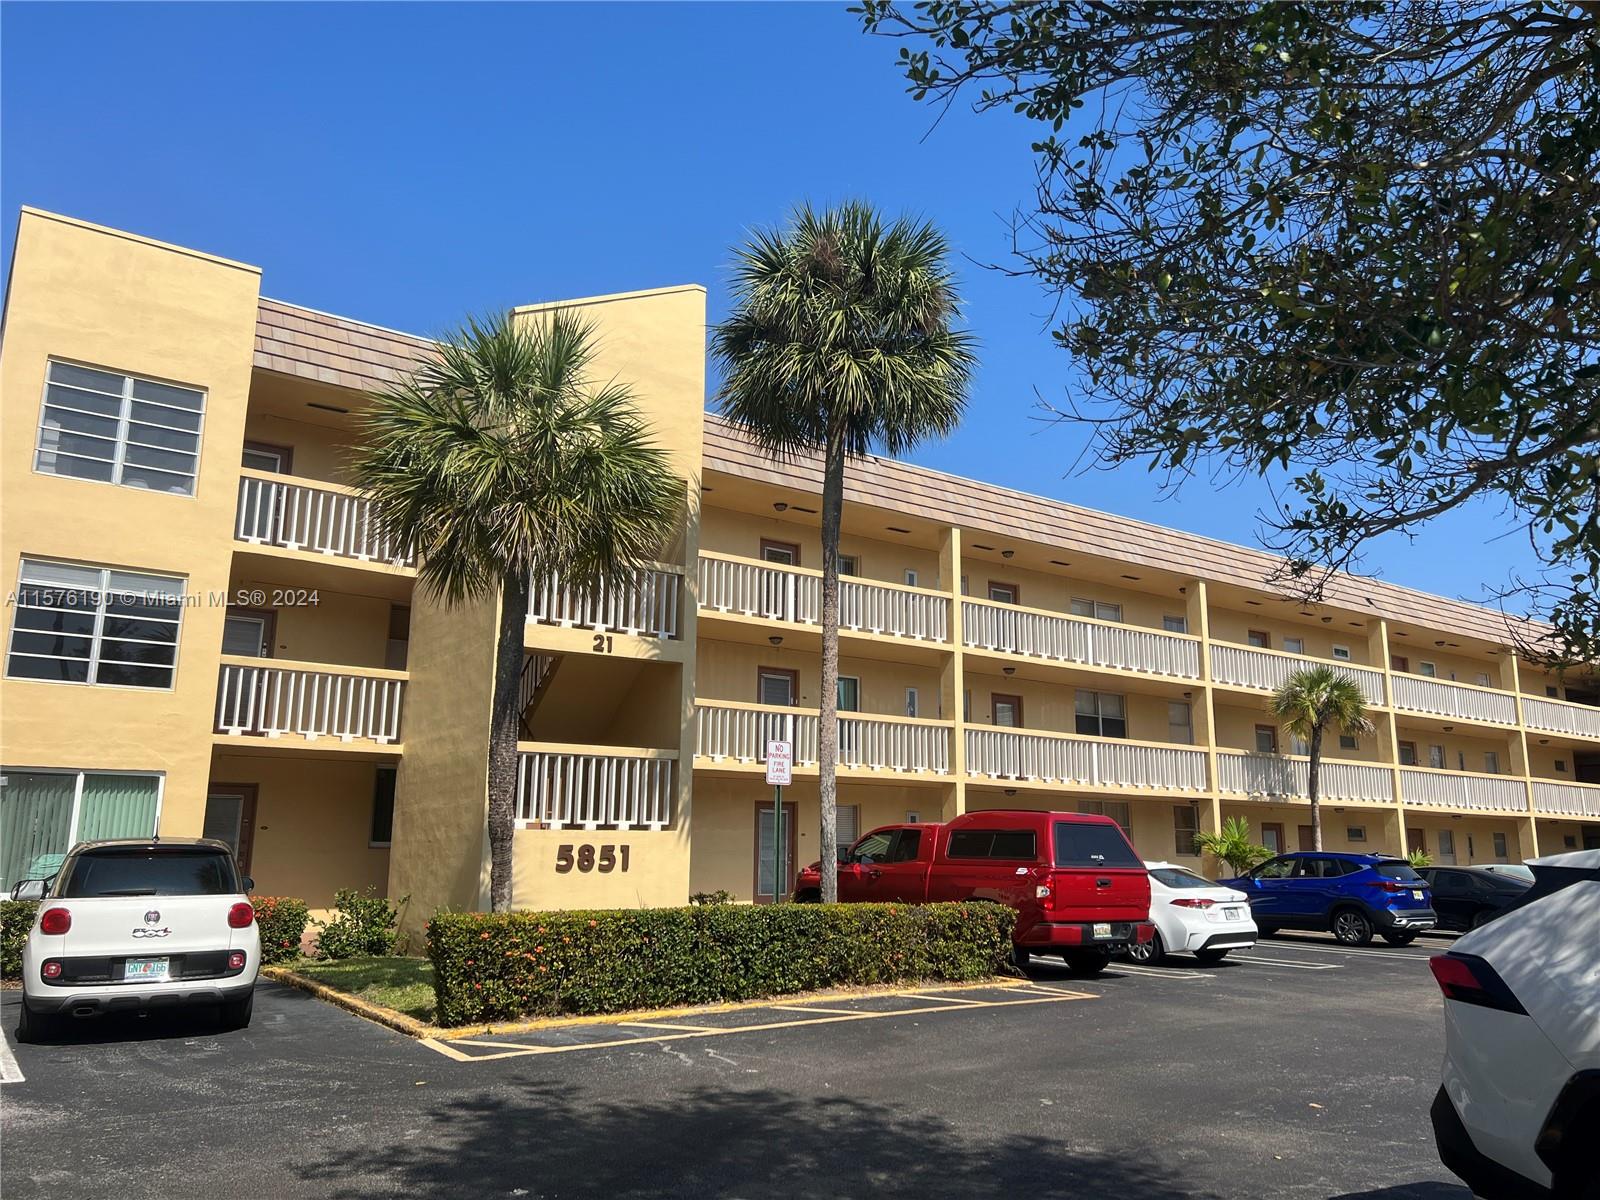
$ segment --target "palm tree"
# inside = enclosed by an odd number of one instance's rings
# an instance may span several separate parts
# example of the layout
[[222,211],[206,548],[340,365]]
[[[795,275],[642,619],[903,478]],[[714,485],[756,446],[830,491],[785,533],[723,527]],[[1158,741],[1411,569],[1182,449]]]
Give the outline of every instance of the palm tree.
[[1235,875],[1241,875],[1254,866],[1272,857],[1272,852],[1266,847],[1255,843],[1251,836],[1248,820],[1240,815],[1224,819],[1219,833],[1201,832],[1194,836],[1194,849],[1211,855],[1231,868]]
[[1297,670],[1284,681],[1272,698],[1271,710],[1288,731],[1308,744],[1308,797],[1310,802],[1314,849],[1321,850],[1323,845],[1319,793],[1319,774],[1324,734],[1330,726],[1345,734],[1354,735],[1371,732],[1374,726],[1368,718],[1365,697],[1354,679],[1333,667],[1314,666]]
[[569,311],[556,310],[532,319],[503,314],[468,322],[410,374],[376,395],[364,416],[354,462],[356,482],[372,497],[379,526],[417,551],[422,591],[447,605],[498,599],[499,607],[489,747],[488,798],[492,909],[505,912],[511,905],[519,679],[524,657],[524,627],[532,585],[553,579],[578,590],[624,581],[632,569],[657,553],[673,528],[684,501],[684,483],[671,473],[665,453],[652,444],[626,385],[590,379],[597,338],[592,326]]
[[948,435],[962,416],[974,360],[970,335],[952,328],[959,304],[945,240],[932,224],[904,217],[888,224],[869,204],[852,202],[821,213],[802,205],[787,229],[758,231],[735,255],[733,313],[712,331],[711,348],[725,370],[717,401],[723,414],[744,426],[766,454],[781,460],[820,450],[824,463],[821,521],[822,577],[822,646],[818,756],[821,821],[822,900],[837,899],[836,815],[839,541],[846,459],[876,450],[896,457],[927,438]]

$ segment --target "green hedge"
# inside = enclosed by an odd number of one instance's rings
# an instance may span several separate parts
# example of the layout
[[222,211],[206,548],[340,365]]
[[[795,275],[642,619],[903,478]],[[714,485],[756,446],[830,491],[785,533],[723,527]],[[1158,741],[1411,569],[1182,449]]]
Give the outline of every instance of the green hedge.
[[292,897],[252,896],[261,944],[262,962],[268,964],[291,960],[299,956],[302,937],[309,921],[308,906],[304,900]]
[[0,900],[0,980],[21,980],[21,957],[24,943],[35,919],[38,906],[36,901]]
[[735,906],[713,905],[663,909],[504,913],[438,913],[428,926],[429,955],[434,967],[438,1024],[449,1026],[527,1015],[591,1014],[747,999],[845,985],[866,985],[922,980],[971,980],[1006,971],[1015,912],[996,903],[970,902],[917,906],[876,904]]

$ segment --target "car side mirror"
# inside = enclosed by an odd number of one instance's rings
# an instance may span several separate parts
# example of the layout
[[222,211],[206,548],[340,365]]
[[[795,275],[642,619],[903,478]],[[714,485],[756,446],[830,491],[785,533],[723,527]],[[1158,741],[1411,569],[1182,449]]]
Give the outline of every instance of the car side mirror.
[[35,901],[44,899],[47,880],[32,879],[19,881],[11,890],[10,897],[14,900]]
[[253,892],[255,885],[253,878],[249,876],[244,876],[242,882],[243,886],[243,890],[246,894]]

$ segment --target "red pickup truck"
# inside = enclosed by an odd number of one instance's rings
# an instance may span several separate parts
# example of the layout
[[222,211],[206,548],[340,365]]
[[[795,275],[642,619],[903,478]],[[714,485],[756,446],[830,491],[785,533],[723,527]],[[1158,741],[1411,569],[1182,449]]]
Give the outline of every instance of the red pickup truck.
[[[1012,939],[1019,966],[1034,952],[1060,953],[1069,966],[1089,974],[1104,969],[1114,952],[1152,939],[1155,927],[1149,922],[1150,886],[1146,869],[1115,821],[1100,815],[1014,810],[967,813],[949,822],[882,826],[867,833],[839,856],[839,900],[916,903],[976,899],[1000,902],[1018,911]],[[795,893],[797,901],[820,899],[820,863],[799,872]]]

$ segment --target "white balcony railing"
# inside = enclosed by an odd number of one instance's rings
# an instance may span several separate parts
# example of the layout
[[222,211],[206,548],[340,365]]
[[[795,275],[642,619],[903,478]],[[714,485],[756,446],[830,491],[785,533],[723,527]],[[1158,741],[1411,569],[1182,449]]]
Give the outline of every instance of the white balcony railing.
[[1600,818],[1600,785],[1549,781],[1533,781],[1534,808],[1542,814]]
[[1600,708],[1556,700],[1524,696],[1522,703],[1524,719],[1527,728],[1567,734],[1600,740]]
[[363,740],[386,744],[400,741],[404,679],[388,675],[378,676],[296,667],[224,663],[220,668],[215,729],[222,734],[273,737],[296,734],[308,740],[334,736],[344,742]]
[[361,495],[304,481],[247,474],[240,477],[235,533],[236,540],[354,560],[408,566],[416,561],[409,549],[398,545],[380,533],[371,502]]
[[1186,792],[1207,790],[1204,751],[1121,740],[992,728],[969,728],[966,732],[966,768],[969,775],[997,779]]
[[[728,760],[741,763],[764,763],[767,743],[775,739],[792,743],[794,766],[808,769],[817,766],[819,717],[815,711],[700,701],[697,707],[697,756],[717,761]],[[951,768],[951,727],[945,723],[853,713],[840,713],[840,767],[849,770],[948,774]]]
[[1311,666],[1331,667],[1355,681],[1368,704],[1379,705],[1385,703],[1382,672],[1335,661],[1218,643],[1210,646],[1212,677],[1217,683],[1275,691],[1296,671]]
[[[1218,757],[1219,788],[1224,793],[1305,800],[1309,794],[1309,760],[1275,755],[1221,752]],[[1393,803],[1392,774],[1388,767],[1323,759],[1319,771],[1319,798],[1326,801]]]
[[618,829],[660,830],[672,823],[675,761],[671,757],[619,750],[615,753],[566,751],[555,747],[518,753],[517,820],[547,828]]
[[1520,779],[1443,770],[1402,767],[1400,773],[1402,802],[1408,806],[1453,808],[1499,812],[1527,812],[1528,800],[1525,784]]
[[660,565],[633,571],[627,579],[591,590],[575,590],[563,586],[557,577],[533,586],[530,597],[528,620],[535,623],[656,638],[674,639],[680,636],[680,599],[684,580],[681,571]]
[[1141,671],[1180,678],[1200,677],[1200,645],[1197,639],[1111,623],[1057,615],[1000,604],[977,601],[963,601],[963,642],[967,647],[1066,662]]
[[[821,625],[821,574],[771,564],[702,554],[699,560],[700,606],[707,610],[809,625]],[[840,628],[846,630],[942,643],[948,639],[950,601],[946,596],[916,588],[844,578],[840,582]]]
[[1517,724],[1516,702],[1512,695],[1494,690],[1396,672],[1391,677],[1394,693],[1394,707],[1401,710],[1471,721],[1513,726]]

